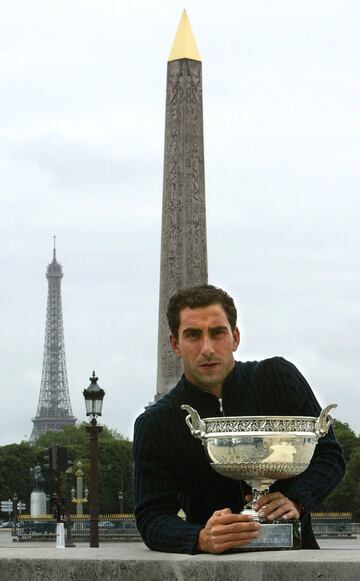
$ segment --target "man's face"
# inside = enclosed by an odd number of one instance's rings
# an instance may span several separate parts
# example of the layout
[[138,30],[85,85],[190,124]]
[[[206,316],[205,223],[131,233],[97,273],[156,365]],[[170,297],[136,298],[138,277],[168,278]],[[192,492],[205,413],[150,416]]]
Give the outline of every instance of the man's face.
[[222,383],[234,366],[233,352],[238,348],[240,337],[237,326],[233,332],[224,310],[220,304],[210,305],[210,306],[192,309],[186,307],[180,313],[180,323],[178,337],[170,336],[170,344],[175,354],[183,359],[184,372],[187,379],[202,390],[214,393],[217,397],[221,396]]

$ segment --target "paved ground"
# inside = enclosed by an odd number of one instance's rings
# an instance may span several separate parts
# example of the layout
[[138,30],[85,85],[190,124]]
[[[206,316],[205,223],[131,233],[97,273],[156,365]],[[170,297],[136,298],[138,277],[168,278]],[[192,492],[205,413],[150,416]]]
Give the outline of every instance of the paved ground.
[[321,578],[327,581],[360,581],[360,543],[358,539],[322,540],[322,551],[276,551],[240,552],[217,556],[202,554],[192,556],[151,551],[141,542],[123,542],[101,543],[100,548],[94,549],[89,547],[88,543],[78,543],[74,549],[55,549],[55,542],[12,542],[11,531],[0,530],[0,581],[71,581],[116,581],[120,578],[124,581],[183,581],[188,578],[194,581],[203,581],[208,578],[214,581],[273,581],[317,581]]

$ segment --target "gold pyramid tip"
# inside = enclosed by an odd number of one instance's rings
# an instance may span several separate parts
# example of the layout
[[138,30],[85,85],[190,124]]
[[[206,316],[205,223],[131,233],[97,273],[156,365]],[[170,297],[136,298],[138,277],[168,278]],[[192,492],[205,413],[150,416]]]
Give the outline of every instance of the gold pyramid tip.
[[202,61],[198,50],[189,19],[185,9],[182,14],[176,34],[168,60],[171,61],[182,59],[189,59],[198,61]]

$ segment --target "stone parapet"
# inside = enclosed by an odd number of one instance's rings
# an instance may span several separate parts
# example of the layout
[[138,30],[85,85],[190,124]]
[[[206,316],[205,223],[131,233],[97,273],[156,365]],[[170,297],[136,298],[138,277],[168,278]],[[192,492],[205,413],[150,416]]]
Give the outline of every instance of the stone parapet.
[[16,546],[0,549],[0,581],[93,581],[97,580],[106,581],[202,581],[206,580],[217,581],[339,581],[360,581],[360,551],[347,549],[341,550],[328,549],[317,551],[284,551],[241,553],[216,556],[203,554],[194,556],[162,553],[149,551],[142,543],[118,543],[94,549],[82,546],[66,549]]

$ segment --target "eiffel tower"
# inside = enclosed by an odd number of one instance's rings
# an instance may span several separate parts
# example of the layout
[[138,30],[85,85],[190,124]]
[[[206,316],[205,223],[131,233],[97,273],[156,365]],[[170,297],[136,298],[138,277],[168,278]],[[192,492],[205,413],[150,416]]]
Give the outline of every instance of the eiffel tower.
[[62,266],[57,262],[56,255],[55,236],[54,238],[53,260],[47,267],[46,276],[48,280],[48,290],[46,324],[43,365],[39,401],[36,416],[32,421],[34,425],[31,436],[31,440],[48,431],[59,431],[63,426],[75,424],[76,419],[73,415],[70,400],[66,367],[62,311],[61,290],[61,280],[63,276]]

